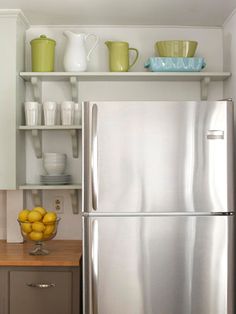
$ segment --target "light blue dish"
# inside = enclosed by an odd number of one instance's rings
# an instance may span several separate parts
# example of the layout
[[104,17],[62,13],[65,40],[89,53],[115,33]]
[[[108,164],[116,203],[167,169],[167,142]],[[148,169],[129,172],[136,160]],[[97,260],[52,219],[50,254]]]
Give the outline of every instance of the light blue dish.
[[145,62],[144,67],[147,68],[153,72],[198,72],[202,70],[206,65],[204,58],[200,57],[185,58],[165,57],[151,57]]

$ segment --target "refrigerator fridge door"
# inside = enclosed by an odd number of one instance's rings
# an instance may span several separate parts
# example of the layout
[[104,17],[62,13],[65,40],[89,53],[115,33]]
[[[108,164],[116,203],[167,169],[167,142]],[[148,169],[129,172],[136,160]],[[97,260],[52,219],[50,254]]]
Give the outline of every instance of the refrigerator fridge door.
[[224,212],[233,211],[233,103],[224,101],[212,102],[160,102],[154,101],[142,102],[129,101],[125,102],[84,102],[84,131],[83,135],[84,149],[84,211],[101,213],[154,212]]
[[84,269],[84,314],[196,314],[234,314],[233,298],[234,290],[233,282],[234,278],[233,271],[233,216],[202,216],[198,217],[188,216],[176,217],[172,216],[136,217],[98,217],[83,217],[84,226],[85,252],[83,263]]

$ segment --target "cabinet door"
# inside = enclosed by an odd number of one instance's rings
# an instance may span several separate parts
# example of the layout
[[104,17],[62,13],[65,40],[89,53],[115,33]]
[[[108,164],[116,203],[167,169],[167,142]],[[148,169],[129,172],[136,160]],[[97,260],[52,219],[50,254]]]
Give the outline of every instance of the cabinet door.
[[8,288],[7,290],[8,284],[8,274],[7,270],[6,270],[1,267],[0,270],[0,313],[3,314],[9,314],[8,307]]
[[0,18],[0,36],[1,40],[0,61],[0,82],[1,80],[0,89],[0,146],[1,150],[0,157],[0,188],[5,190],[14,189],[18,186],[18,181],[24,181],[25,174],[24,155],[24,139],[23,134],[19,132],[18,127],[22,122],[22,104],[24,101],[24,81],[19,77],[18,73],[24,69],[24,41],[25,28],[19,19],[16,23],[16,18],[10,17],[8,18]]
[[34,271],[10,271],[10,298],[9,302],[10,306],[9,314],[17,314],[21,313],[28,314],[50,314],[54,313],[59,314],[72,314],[72,273],[68,271],[62,272]]

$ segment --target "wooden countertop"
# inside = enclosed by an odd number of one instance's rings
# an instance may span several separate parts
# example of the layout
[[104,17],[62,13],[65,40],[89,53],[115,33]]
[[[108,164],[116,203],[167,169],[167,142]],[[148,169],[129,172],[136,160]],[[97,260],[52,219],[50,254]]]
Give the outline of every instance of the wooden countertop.
[[45,243],[45,247],[49,250],[49,254],[45,256],[35,256],[29,255],[29,250],[33,247],[34,243],[30,242],[24,243],[8,243],[4,240],[0,240],[0,266],[80,266],[82,254],[82,241],[78,240],[52,240]]

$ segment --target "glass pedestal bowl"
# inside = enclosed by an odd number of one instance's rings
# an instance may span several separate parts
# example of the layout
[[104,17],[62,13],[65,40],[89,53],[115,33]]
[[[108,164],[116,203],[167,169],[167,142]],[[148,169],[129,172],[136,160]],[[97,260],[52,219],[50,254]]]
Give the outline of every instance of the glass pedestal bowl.
[[[55,222],[44,224],[42,222],[35,227],[34,223],[26,221],[24,222],[17,220],[20,226],[21,233],[24,240],[27,241],[31,241],[35,243],[34,247],[30,250],[29,254],[32,255],[48,255],[49,251],[48,250],[44,248],[44,242],[52,239],[56,236],[57,232],[58,225],[61,218],[57,218]],[[41,229],[43,230],[39,231],[37,231]]]

